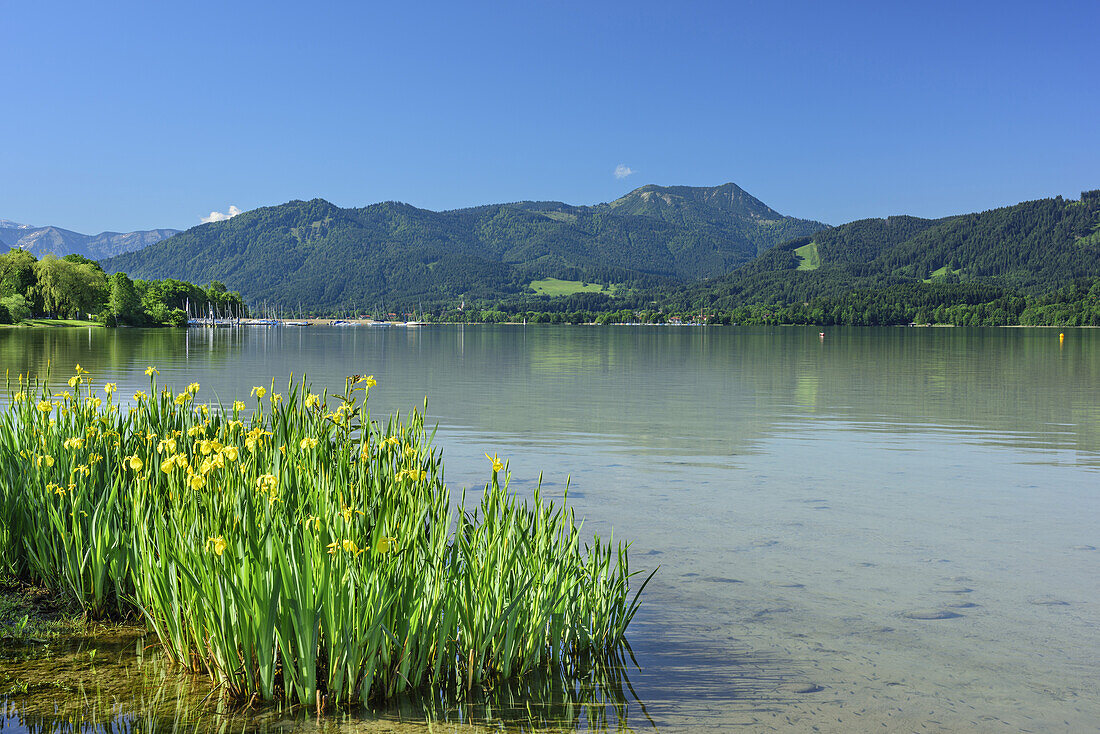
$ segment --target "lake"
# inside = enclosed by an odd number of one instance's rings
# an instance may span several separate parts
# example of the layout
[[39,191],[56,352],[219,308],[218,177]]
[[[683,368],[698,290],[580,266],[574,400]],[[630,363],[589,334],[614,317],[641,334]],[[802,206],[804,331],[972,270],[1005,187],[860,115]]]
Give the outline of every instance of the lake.
[[[540,478],[549,497],[567,496],[589,531],[632,541],[631,568],[658,570],[628,636],[634,657],[613,706],[569,710],[516,692],[514,710],[548,710],[557,728],[650,731],[1095,731],[1100,708],[1100,330],[1023,329],[846,328],[742,328],[449,326],[419,328],[69,329],[0,329],[0,365],[11,374],[55,372],[57,385],[80,363],[98,383],[118,382],[120,396],[148,386],[145,366],[156,365],[162,384],[201,383],[200,399],[229,401],[274,378],[280,391],[292,374],[307,375],[316,387],[342,388],[345,375],[373,374],[379,382],[369,399],[375,416],[424,405],[444,453],[448,485],[476,490],[490,477],[486,452],[510,461],[513,488],[530,493]],[[409,705],[377,721],[346,716],[340,730],[384,730],[399,718],[414,725],[424,717]],[[7,694],[0,727],[13,729],[48,720]],[[453,721],[510,720],[498,707],[454,714]],[[0,676],[8,675],[34,655],[9,653],[0,658]],[[117,704],[110,716],[140,716]],[[199,731],[221,726],[215,717]]]

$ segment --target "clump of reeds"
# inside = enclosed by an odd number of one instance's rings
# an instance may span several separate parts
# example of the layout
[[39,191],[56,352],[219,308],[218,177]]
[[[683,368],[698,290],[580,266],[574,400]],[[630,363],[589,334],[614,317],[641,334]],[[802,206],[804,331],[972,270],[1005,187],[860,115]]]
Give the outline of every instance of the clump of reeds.
[[529,502],[509,491],[507,466],[492,456],[491,478],[476,509],[453,509],[441,462],[417,410],[406,419],[371,420],[366,401],[373,377],[350,377],[342,394],[312,393],[305,382],[291,383],[283,395],[261,385],[253,389],[252,404],[197,405],[198,383],[177,394],[156,384],[156,370],[149,368],[150,388],[120,406],[111,382],[96,391],[80,367],[61,394],[34,380],[8,386],[11,400],[0,419],[0,559],[12,572],[71,595],[93,616],[139,611],[175,663],[208,674],[229,697],[286,698],[299,703],[368,701],[423,686],[466,688],[523,673],[541,665],[578,670],[585,659],[615,652],[635,612],[643,583],[630,599],[626,546],[597,538],[582,548],[581,529],[572,511],[544,500],[537,489]]

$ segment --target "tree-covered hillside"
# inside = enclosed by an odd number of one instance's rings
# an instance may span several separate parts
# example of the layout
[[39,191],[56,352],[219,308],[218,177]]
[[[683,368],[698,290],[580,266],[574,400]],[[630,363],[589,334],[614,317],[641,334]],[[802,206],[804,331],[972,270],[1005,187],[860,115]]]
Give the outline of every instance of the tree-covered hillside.
[[[1079,200],[1045,199],[987,211],[932,220],[906,216],[862,220],[835,227],[783,217],[732,184],[709,189],[645,186],[612,203],[583,208],[558,202],[519,202],[435,213],[392,201],[357,209],[342,209],[320,199],[254,210],[224,222],[199,226],[142,250],[104,261],[104,268],[146,278],[176,277],[194,282],[222,281],[248,300],[321,313],[350,309],[363,311],[455,308],[464,300],[474,307],[505,312],[573,312],[730,310],[753,305],[805,307],[814,314],[885,313],[907,299],[919,310],[927,292],[912,285],[974,285],[985,299],[1035,297],[1100,276],[1100,191],[1085,192]],[[529,284],[549,278],[575,283],[575,294],[534,293]],[[970,290],[934,288],[941,306],[969,306]],[[849,294],[863,293],[855,306]],[[826,318],[792,313],[792,318]]]
[[713,188],[647,186],[613,203],[591,207],[572,206],[558,202],[519,202],[435,213],[392,201],[357,209],[342,209],[322,200],[298,201],[246,212],[224,222],[201,225],[142,250],[106,260],[103,266],[110,272],[122,270],[138,277],[173,277],[199,282],[219,279],[251,301],[318,309],[357,308],[368,310],[383,302],[398,305],[449,303],[461,298],[496,299],[524,295],[532,281],[548,277],[647,288],[724,274],[785,239],[822,230],[822,223],[782,216],[732,184]]
[[[842,296],[850,291],[887,288],[908,283],[983,283],[1023,294],[1039,295],[1100,274],[1100,191],[1084,192],[1079,200],[1043,199],[983,212],[931,220],[900,216],[856,221],[783,243],[724,277],[661,293],[671,301],[685,307],[705,304],[723,308],[755,303],[794,304]],[[813,255],[816,265],[807,268],[807,259]]]

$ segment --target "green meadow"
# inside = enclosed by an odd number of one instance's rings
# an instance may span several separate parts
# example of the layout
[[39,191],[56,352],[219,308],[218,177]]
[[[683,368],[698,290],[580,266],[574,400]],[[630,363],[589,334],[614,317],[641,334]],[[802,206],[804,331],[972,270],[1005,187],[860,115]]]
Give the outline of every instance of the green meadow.
[[547,278],[530,282],[530,286],[537,294],[551,296],[563,296],[585,292],[614,294],[618,288],[615,284],[608,287],[601,284],[578,281],[562,280],[554,278]]
[[94,321],[78,319],[60,319],[38,318],[27,318],[15,325],[19,327],[32,328],[78,327],[102,327],[103,323]]
[[800,260],[797,270],[809,271],[818,269],[821,263],[817,242],[812,242],[808,244],[797,248],[794,251]]

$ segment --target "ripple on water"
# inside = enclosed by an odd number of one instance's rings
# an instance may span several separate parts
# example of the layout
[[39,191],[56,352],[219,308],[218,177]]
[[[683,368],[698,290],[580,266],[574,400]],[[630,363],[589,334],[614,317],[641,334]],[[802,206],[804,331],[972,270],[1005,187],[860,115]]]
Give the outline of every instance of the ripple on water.
[[790,613],[793,611],[791,607],[777,607],[773,608],[765,608],[752,613],[750,617],[751,621],[763,621],[775,615]]
[[949,619],[960,618],[964,615],[945,609],[919,609],[902,613],[902,617],[913,620],[944,620]]
[[825,689],[821,686],[813,683],[805,682],[792,682],[788,683],[784,683],[778,686],[778,691],[782,693],[791,694],[806,694],[819,692]]
[[968,594],[973,592],[972,588],[960,585],[945,585],[932,588],[936,593],[947,594]]
[[1068,606],[1070,602],[1048,595],[1030,597],[1026,600],[1030,604],[1040,606]]

